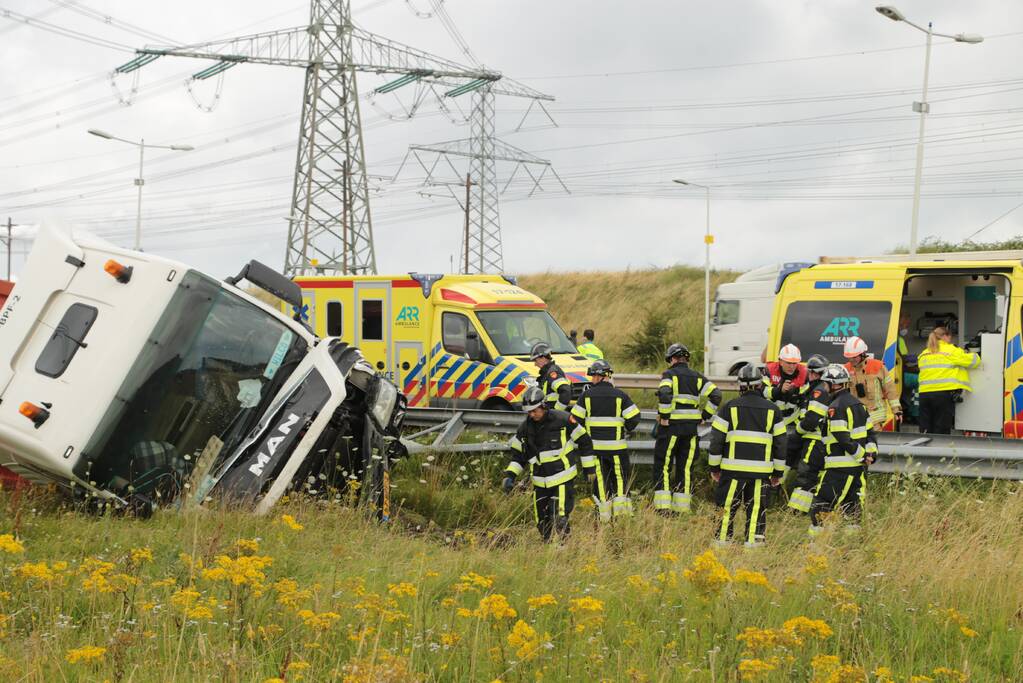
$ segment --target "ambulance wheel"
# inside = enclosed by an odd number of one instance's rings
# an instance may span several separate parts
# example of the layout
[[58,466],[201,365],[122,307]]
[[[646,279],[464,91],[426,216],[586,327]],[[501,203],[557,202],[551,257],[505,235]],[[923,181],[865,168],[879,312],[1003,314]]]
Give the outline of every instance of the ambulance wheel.
[[481,407],[485,410],[495,410],[509,412],[514,412],[515,408],[507,402],[498,398],[492,398],[485,401]]

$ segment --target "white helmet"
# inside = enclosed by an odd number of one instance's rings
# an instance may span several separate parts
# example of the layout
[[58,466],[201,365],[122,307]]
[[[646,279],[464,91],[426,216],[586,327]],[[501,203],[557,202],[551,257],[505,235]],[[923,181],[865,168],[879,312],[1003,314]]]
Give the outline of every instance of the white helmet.
[[868,347],[865,341],[861,338],[857,336],[852,336],[847,338],[844,344],[843,354],[845,358],[850,359],[855,358],[868,352]]
[[782,347],[779,352],[778,357],[780,361],[795,363],[801,362],[801,353],[799,348],[793,344],[789,343]]

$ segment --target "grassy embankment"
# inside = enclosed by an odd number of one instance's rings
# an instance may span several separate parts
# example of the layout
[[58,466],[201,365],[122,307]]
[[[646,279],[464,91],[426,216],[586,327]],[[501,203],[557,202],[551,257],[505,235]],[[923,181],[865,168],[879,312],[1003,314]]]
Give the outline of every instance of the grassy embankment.
[[421,510],[463,510],[459,531],[443,531],[403,513],[391,526],[381,526],[351,508],[292,500],[267,520],[235,512],[160,513],[150,522],[88,516],[57,508],[47,498],[0,498],[0,538],[0,681],[19,681],[449,681],[605,680],[612,681],[1022,681],[1023,490],[1019,485],[892,479],[875,481],[867,524],[860,534],[844,534],[837,524],[812,544],[805,536],[806,520],[771,511],[768,547],[750,552],[734,547],[706,554],[717,512],[704,500],[684,522],[662,519],[643,506],[633,521],[597,528],[586,505],[576,510],[573,535],[564,546],[542,546],[526,518],[526,494],[504,497],[493,488],[493,470],[483,462],[438,459],[403,463],[394,497]]

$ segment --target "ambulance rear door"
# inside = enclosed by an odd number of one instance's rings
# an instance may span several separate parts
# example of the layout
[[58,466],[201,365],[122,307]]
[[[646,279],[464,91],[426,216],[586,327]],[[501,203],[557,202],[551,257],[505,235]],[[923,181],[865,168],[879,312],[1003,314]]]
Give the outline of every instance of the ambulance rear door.
[[355,344],[374,368],[382,373],[392,382],[396,382],[390,344],[391,328],[392,293],[391,282],[387,280],[354,281],[355,317]]

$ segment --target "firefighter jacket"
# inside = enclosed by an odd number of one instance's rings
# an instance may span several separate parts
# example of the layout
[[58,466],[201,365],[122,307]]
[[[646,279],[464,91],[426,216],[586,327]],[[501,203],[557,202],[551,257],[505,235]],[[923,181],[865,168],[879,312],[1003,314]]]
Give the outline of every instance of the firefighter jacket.
[[595,457],[605,453],[620,453],[626,450],[626,432],[634,430],[640,421],[640,410],[625,392],[616,388],[605,380],[594,384],[585,390],[570,412],[586,429],[593,443],[594,457],[589,460],[582,459],[583,468],[595,466]]
[[[869,358],[858,368],[851,363],[846,363],[845,367],[849,371],[851,391],[864,403],[874,424],[881,425],[888,421],[890,415],[901,411],[899,390],[894,381],[893,375],[887,371],[882,361],[873,358]],[[856,385],[863,385],[865,396],[859,396]]]
[[747,392],[723,405],[713,419],[708,456],[708,464],[713,471],[721,471],[740,479],[765,479],[783,474],[785,467],[786,443],[786,426],[779,407],[754,392]]
[[528,467],[533,485],[538,488],[550,488],[559,486],[573,480],[577,473],[577,468],[570,456],[578,450],[580,459],[592,458],[592,441],[583,426],[567,413],[559,410],[548,410],[539,422],[527,416],[509,443],[512,450],[512,458],[505,471],[512,477],[518,476]]
[[972,391],[968,370],[980,367],[980,356],[975,353],[969,353],[945,341],[939,341],[939,351],[933,352],[926,348],[918,355],[919,377],[919,393],[953,390],[961,390]]
[[[764,397],[774,402],[781,411],[787,425],[795,421],[798,407],[809,387],[809,379],[807,367],[801,364],[797,365],[795,372],[791,374],[785,373],[782,368],[780,362],[772,362],[766,364],[763,377],[764,389],[763,393]],[[789,390],[783,392],[782,387],[785,381],[791,381],[791,386]]]
[[716,385],[701,374],[684,363],[678,363],[663,372],[658,388],[658,417],[669,421],[669,432],[680,435],[697,434],[697,426],[702,419],[710,419],[717,410],[721,400],[721,394]]
[[547,407],[562,411],[566,410],[571,402],[571,385],[564,372],[557,364],[552,361],[540,369],[537,379],[537,385],[544,391]]
[[581,344],[577,345],[577,351],[590,360],[604,359],[604,355],[601,349],[595,344],[589,341],[585,341]]
[[825,469],[858,469],[862,471],[867,456],[876,457],[877,446],[872,424],[866,408],[848,389],[841,389],[833,395],[828,411],[828,418],[824,443],[827,449],[825,460]]
[[823,437],[822,431],[826,431],[826,425],[828,417],[828,408],[831,398],[828,390],[830,385],[822,381],[818,380],[812,383],[805,397],[805,401],[799,411],[795,423],[796,433],[801,439],[820,441]]

